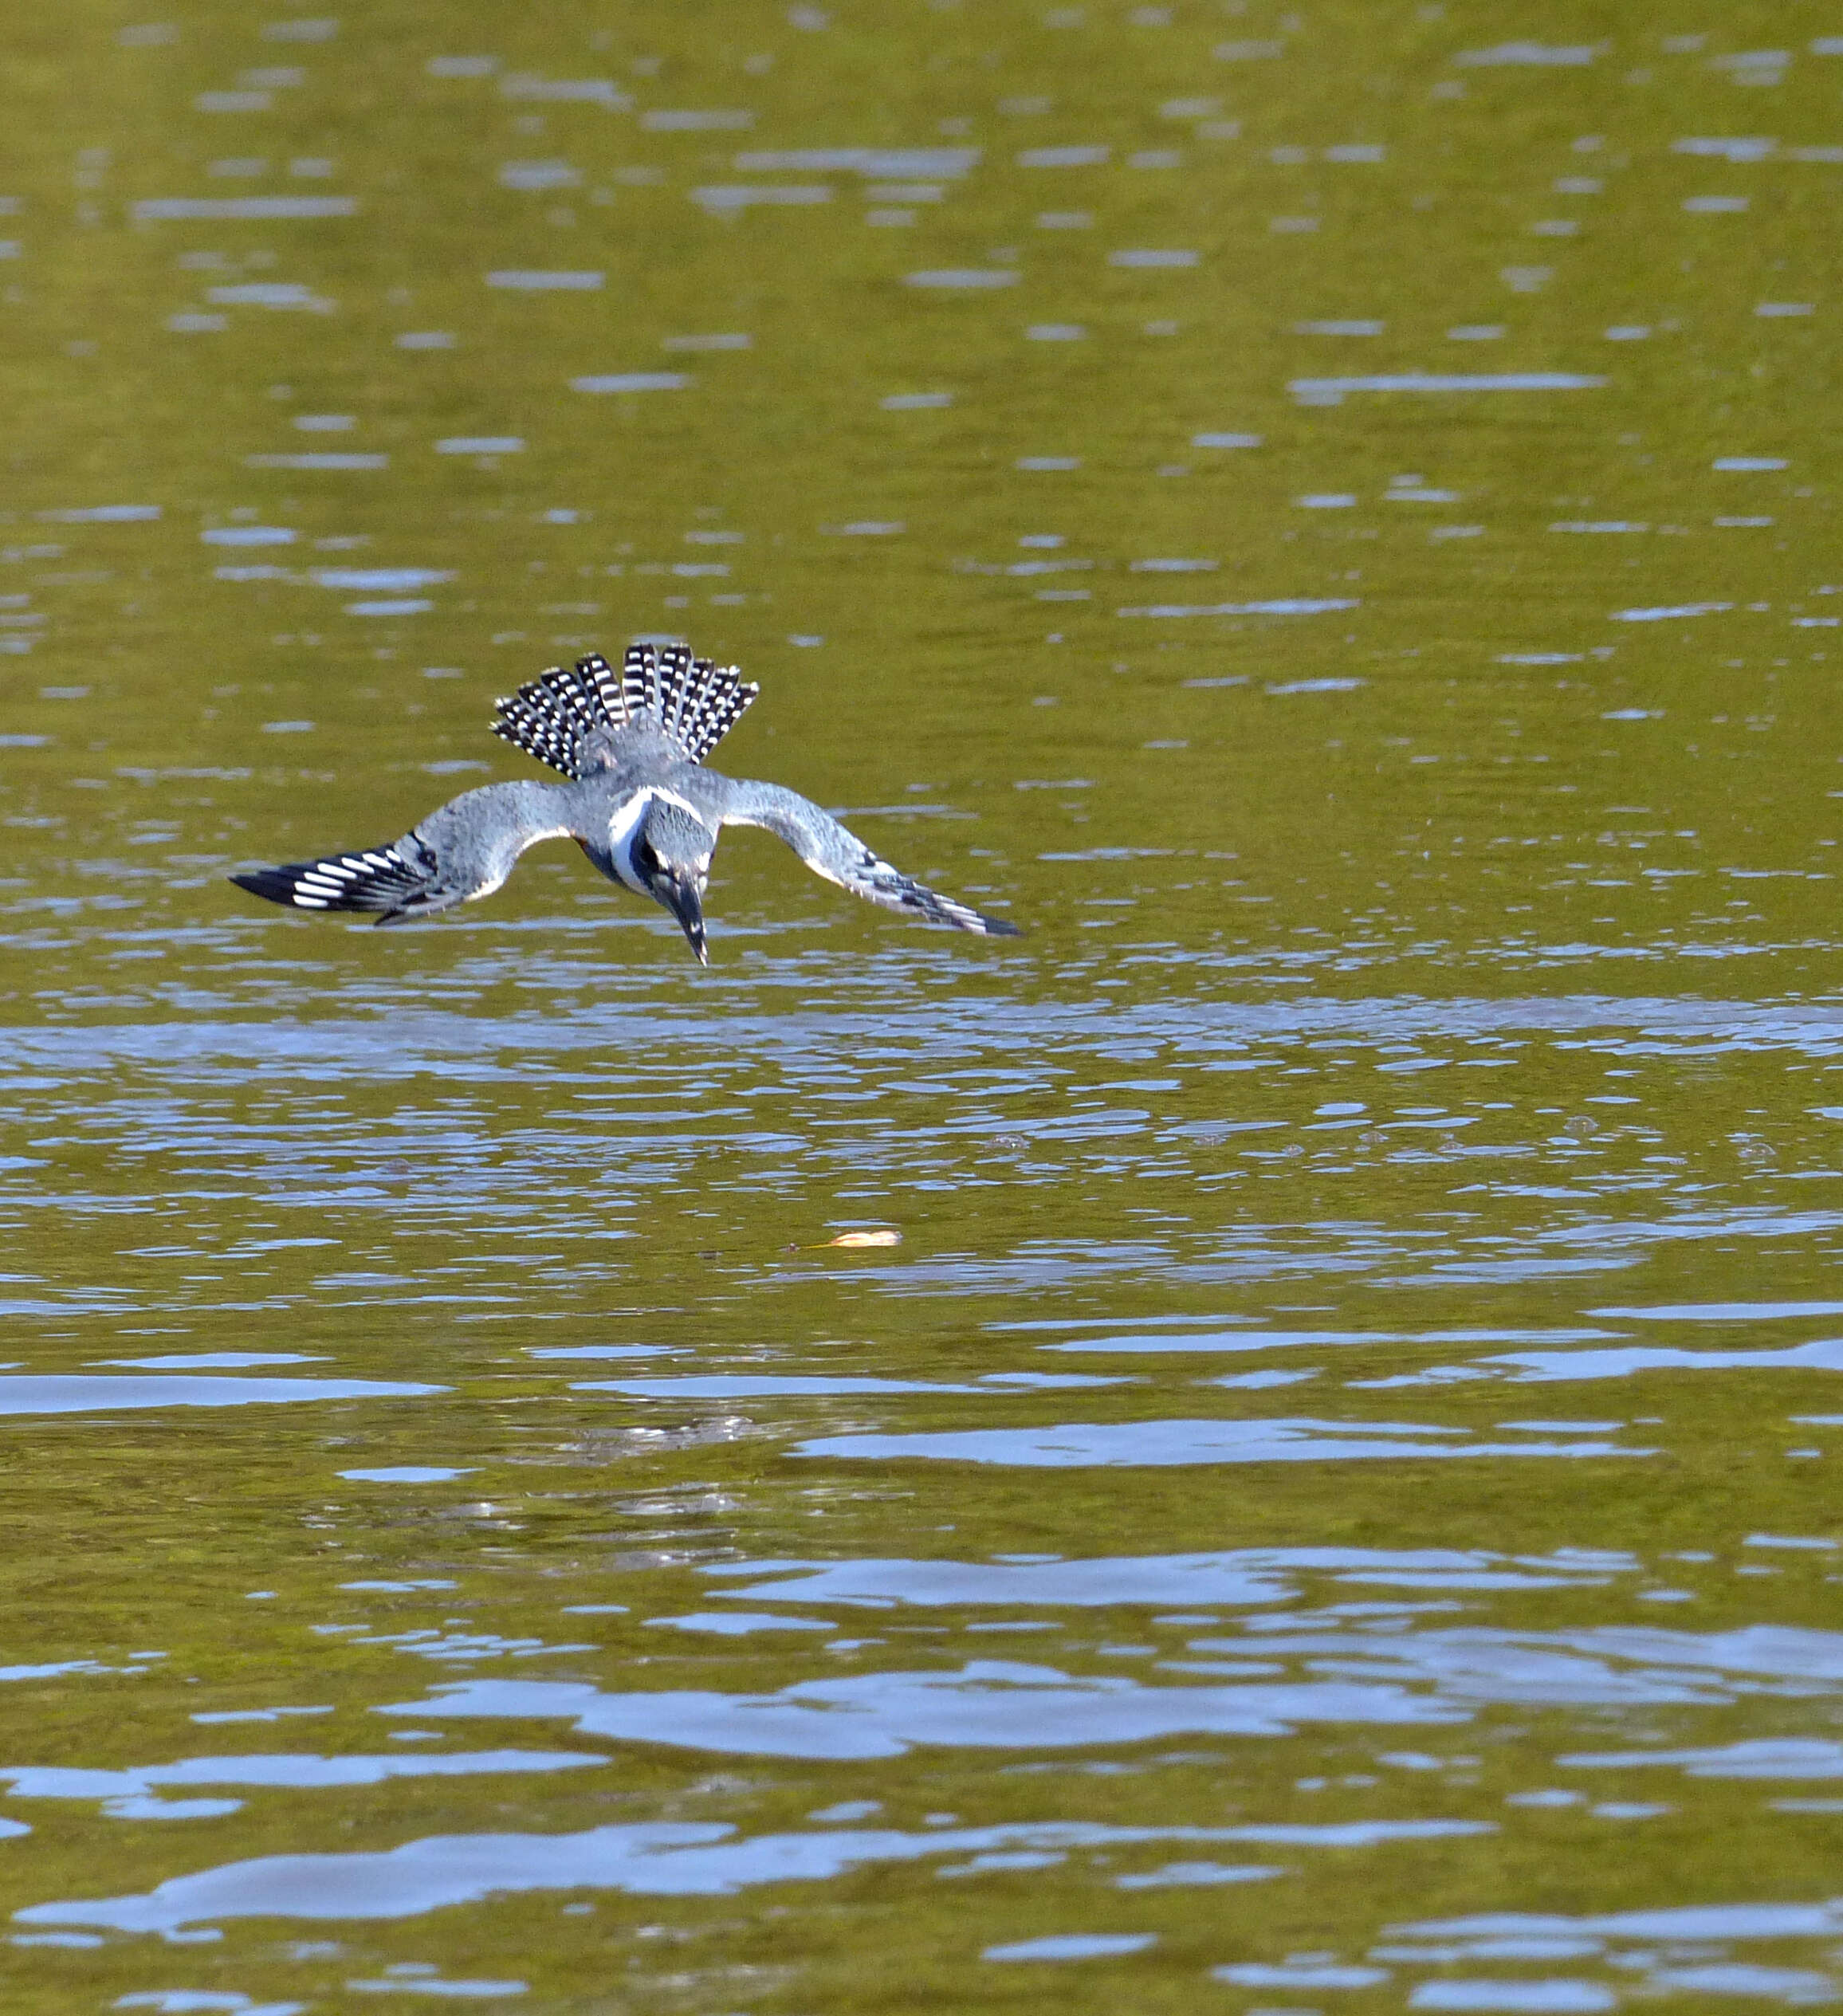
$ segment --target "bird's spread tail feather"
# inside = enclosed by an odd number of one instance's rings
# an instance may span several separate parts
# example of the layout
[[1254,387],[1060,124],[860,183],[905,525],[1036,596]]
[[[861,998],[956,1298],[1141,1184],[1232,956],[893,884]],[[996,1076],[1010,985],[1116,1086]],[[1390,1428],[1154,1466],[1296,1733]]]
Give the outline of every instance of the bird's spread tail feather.
[[595,766],[591,742],[597,735],[624,725],[629,716],[622,682],[599,654],[582,658],[572,667],[552,667],[497,701],[493,732],[570,779],[578,779]]
[[687,645],[631,645],[619,675],[600,654],[584,658],[572,667],[553,667],[498,702],[493,731],[571,779],[580,778],[609,760],[608,739],[615,730],[647,716],[694,762],[701,762],[756,698],[759,688],[739,679],[735,669],[694,657]]
[[658,720],[668,736],[684,747],[694,761],[702,762],[758,696],[758,686],[739,680],[735,667],[718,667],[710,660],[694,657],[687,645],[674,643],[657,647],[650,644],[632,644],[626,653],[622,682],[631,714],[650,713]]

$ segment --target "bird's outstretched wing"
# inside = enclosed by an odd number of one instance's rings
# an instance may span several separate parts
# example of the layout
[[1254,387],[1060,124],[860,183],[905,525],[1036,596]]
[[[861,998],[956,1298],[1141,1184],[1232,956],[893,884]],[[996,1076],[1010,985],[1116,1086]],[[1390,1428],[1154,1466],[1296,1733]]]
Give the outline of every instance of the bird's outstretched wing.
[[482,787],[450,801],[399,840],[387,845],[231,875],[232,882],[273,902],[310,910],[372,913],[380,925],[412,922],[491,894],[504,882],[524,849],[541,839],[572,834],[573,822],[560,815],[554,801],[563,794],[552,787],[520,783]]
[[988,935],[1020,936],[1016,925],[984,914],[921,885],[883,860],[840,823],[804,797],[784,788],[757,782],[725,780],[729,786],[721,813],[721,823],[760,827],[782,839],[813,872],[869,902],[963,930]]
[[442,890],[438,864],[423,850],[412,847],[412,835],[388,846],[236,874],[228,878],[238,886],[273,902],[312,910],[379,913],[379,922],[401,921],[463,901],[466,891]]

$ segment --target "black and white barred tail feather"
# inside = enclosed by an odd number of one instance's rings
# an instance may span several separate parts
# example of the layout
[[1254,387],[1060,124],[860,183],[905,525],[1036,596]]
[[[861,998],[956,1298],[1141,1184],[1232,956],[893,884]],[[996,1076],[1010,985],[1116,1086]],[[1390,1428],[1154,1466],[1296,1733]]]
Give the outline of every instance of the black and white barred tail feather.
[[710,660],[694,657],[687,644],[673,643],[661,647],[645,643],[629,646],[623,664],[623,684],[631,715],[650,713],[694,762],[702,762],[758,695],[758,686],[739,681],[735,667],[718,667]]
[[573,780],[599,766],[594,741],[625,725],[630,716],[622,682],[603,657],[595,654],[581,659],[572,667],[552,667],[497,701],[493,732]]
[[271,902],[308,910],[377,913],[379,923],[402,921],[417,914],[446,907],[459,896],[445,896],[434,889],[433,863],[407,858],[403,841],[390,846],[235,874],[229,878],[235,884]]
[[695,763],[701,763],[757,696],[758,686],[739,680],[735,669],[694,657],[687,645],[630,646],[619,676],[599,654],[584,658],[571,668],[553,667],[498,702],[493,731],[573,780],[606,766],[612,760],[611,736],[621,728],[647,717]]

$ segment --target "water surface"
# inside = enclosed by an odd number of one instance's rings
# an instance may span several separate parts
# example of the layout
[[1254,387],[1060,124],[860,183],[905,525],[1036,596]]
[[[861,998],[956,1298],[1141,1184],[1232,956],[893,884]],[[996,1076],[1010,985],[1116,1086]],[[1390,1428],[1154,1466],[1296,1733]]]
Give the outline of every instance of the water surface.
[[[5,61],[0,264],[11,477],[0,515],[3,1421],[11,1544],[0,1809],[11,1998],[36,2009],[341,2010],[383,1994],[533,2010],[1546,2010],[1820,2004],[1840,1994],[1843,1531],[1827,1469],[1843,1422],[1834,848],[1833,271],[1843,37],[1744,5],[1707,28],[1656,9],[1239,6],[505,10],[391,3],[324,19],[188,3],[154,20],[90,5],[22,25]],[[252,903],[226,872],[390,838],[468,784],[529,772],[485,730],[495,697],[559,658],[681,634],[763,684],[718,762],[810,792],[904,867],[1027,928],[1009,943],[920,931],[814,881],[766,835],[728,837],[711,894],[713,965],[560,847],[536,851],[493,902],[422,930],[371,934]]]

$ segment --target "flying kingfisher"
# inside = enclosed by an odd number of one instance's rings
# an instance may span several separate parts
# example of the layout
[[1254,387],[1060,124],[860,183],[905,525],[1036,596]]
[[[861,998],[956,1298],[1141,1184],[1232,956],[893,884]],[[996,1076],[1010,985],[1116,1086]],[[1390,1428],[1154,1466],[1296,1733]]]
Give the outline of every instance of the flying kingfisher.
[[894,868],[815,804],[780,785],[729,778],[704,768],[704,760],[758,695],[759,688],[680,645],[633,644],[619,674],[599,654],[547,671],[497,702],[493,731],[563,775],[567,783],[511,782],[485,785],[452,799],[399,839],[383,847],[234,874],[231,881],[263,898],[307,910],[374,913],[381,925],[416,921],[497,890],[528,847],[546,838],[573,837],[604,876],[660,904],[675,918],[698,961],[708,964],[703,900],[714,851],[725,824],[761,827],[780,837],[815,874],[874,903],[969,932],[1016,937],[1020,928],[934,892]]

